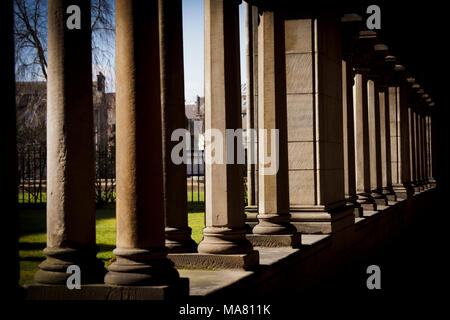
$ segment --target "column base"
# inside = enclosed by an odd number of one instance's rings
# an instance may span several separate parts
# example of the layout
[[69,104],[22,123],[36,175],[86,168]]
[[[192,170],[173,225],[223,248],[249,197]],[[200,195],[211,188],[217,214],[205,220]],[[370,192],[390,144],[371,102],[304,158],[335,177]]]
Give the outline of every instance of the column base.
[[253,227],[252,234],[265,235],[291,235],[296,232],[296,228],[289,222],[290,218],[290,214],[281,214],[275,213],[269,214],[265,213],[261,213],[257,215],[259,223]]
[[429,180],[425,180],[424,182],[424,186],[425,190],[427,190],[431,188],[431,184]]
[[363,209],[360,203],[358,203],[356,194],[355,196],[351,196],[347,197],[346,201],[346,205],[353,208],[353,210],[355,218],[362,217],[363,215]]
[[422,190],[423,189],[419,182],[413,182],[411,185],[412,188],[414,192],[414,194],[420,193]]
[[245,235],[248,229],[244,226],[240,228],[220,227],[207,227],[203,229],[203,240],[199,244],[197,249],[199,253],[206,254],[245,254],[254,250],[250,242],[246,239]]
[[377,209],[377,205],[370,193],[363,192],[357,194],[357,201],[363,209],[363,210],[372,211],[376,211]]
[[165,230],[165,235],[166,237],[165,244],[168,249],[168,252],[173,253],[179,253],[184,252],[188,253],[197,251],[197,244],[191,237],[191,227],[182,228],[166,227]]
[[388,201],[384,194],[383,195],[382,190],[372,190],[370,194],[370,195],[377,205],[385,206],[388,205]]
[[393,185],[392,188],[397,197],[397,201],[401,200],[405,200],[411,198],[415,193],[413,186],[405,183],[406,184],[397,185]]
[[80,267],[81,273],[81,283],[85,284],[92,283],[101,283],[106,271],[105,271],[103,262],[97,259],[96,256],[98,249],[94,248],[83,249],[79,248],[47,248],[44,249],[44,254],[48,257],[39,266],[40,269],[35,273],[34,278],[35,281],[40,284],[66,284],[68,278],[71,274],[67,272],[67,268],[71,265],[76,265]]
[[185,298],[189,296],[189,278],[180,278],[170,285],[160,286],[113,286],[102,284],[98,284],[82,285],[80,289],[69,290],[65,285],[46,285],[33,283],[25,287],[27,292],[26,300],[177,300],[181,298]]
[[301,244],[301,234],[297,232],[293,234],[287,235],[270,235],[250,234],[246,234],[246,238],[252,243],[253,247],[283,247],[296,248],[300,248]]
[[429,180],[430,184],[430,188],[435,188],[436,186],[436,180],[434,178],[430,178]]
[[353,207],[346,206],[344,202],[338,204],[333,206],[326,206],[322,205],[318,206],[299,206],[291,207],[291,222],[297,229],[297,231],[303,234],[327,234],[334,233],[351,226],[354,224],[354,214]]
[[397,200],[397,196],[393,190],[389,187],[386,187],[382,189],[382,193],[386,198],[388,200],[388,204],[390,202],[396,202]]
[[129,248],[117,248],[112,252],[117,256],[116,261],[111,264],[108,268],[108,272],[104,279],[105,284],[127,286],[154,286],[169,285],[179,279],[179,275],[172,262],[167,257],[167,249],[151,249]]

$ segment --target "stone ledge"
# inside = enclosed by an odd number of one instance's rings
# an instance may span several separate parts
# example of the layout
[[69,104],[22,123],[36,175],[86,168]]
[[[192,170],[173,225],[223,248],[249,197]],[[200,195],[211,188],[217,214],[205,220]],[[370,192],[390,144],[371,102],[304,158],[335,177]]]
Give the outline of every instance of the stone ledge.
[[296,233],[292,235],[265,235],[251,234],[247,234],[246,237],[252,244],[255,247],[285,247],[296,248],[300,247],[301,243],[301,233]]
[[200,269],[220,270],[225,269],[233,269],[250,270],[259,265],[259,251],[253,251],[247,254],[210,254],[194,253],[172,254],[168,254],[168,258],[175,263],[175,268]]
[[345,229],[354,224],[354,217],[353,208],[345,205],[340,207],[334,208],[328,211],[290,211],[291,218],[290,222],[297,228],[297,231],[303,234],[326,234],[335,233]]
[[184,299],[189,296],[189,278],[180,278],[172,284],[161,286],[118,286],[102,284],[94,284],[82,285],[80,289],[69,290],[65,285],[49,285],[34,283],[26,286],[27,292],[26,300],[171,300]]

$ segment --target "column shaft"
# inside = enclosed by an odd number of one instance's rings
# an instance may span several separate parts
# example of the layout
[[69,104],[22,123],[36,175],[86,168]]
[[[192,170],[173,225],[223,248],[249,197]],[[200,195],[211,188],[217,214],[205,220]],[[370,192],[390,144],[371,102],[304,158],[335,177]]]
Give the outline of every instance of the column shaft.
[[414,110],[412,108],[408,108],[408,115],[409,137],[409,146],[410,158],[409,156],[411,182],[416,191],[419,191],[418,178],[418,168],[417,161],[418,163],[417,154],[417,135],[416,118]]
[[66,9],[74,1],[58,0],[49,0],[48,5],[48,70],[47,93],[47,246],[44,252],[48,259],[39,265],[40,269],[35,275],[35,280],[40,283],[53,284],[65,284],[68,275],[66,271],[69,265],[78,265],[81,269],[82,282],[90,282],[100,279],[103,274],[103,263],[96,259],[95,232],[95,189],[93,117],[91,54],[90,1],[76,1],[81,11],[81,29],[69,30],[66,26]]
[[173,267],[173,263],[166,258],[167,252],[165,245],[164,222],[164,201],[162,151],[162,136],[159,35],[158,26],[158,0],[145,1],[116,0],[116,117],[117,121],[116,148],[117,195],[116,212],[117,225],[116,248],[113,252],[118,259],[108,267],[109,271],[105,277],[105,283],[120,285],[153,285],[166,284],[178,278],[178,273]]
[[159,0],[159,13],[161,85],[162,122],[163,138],[163,163],[164,203],[166,245],[170,252],[195,252],[197,245],[191,238],[191,229],[188,225],[187,200],[187,179],[185,163],[175,164],[171,158],[172,149],[180,142],[171,140],[172,133],[178,129],[183,129],[185,124],[183,44],[182,17],[182,0]]
[[[295,228],[289,222],[289,193],[285,191],[289,189],[287,136],[286,86],[286,74],[284,34],[284,22],[279,11],[264,11],[258,29],[259,46],[258,51],[260,71],[258,81],[260,90],[259,101],[258,128],[265,131],[260,133],[259,148],[259,195],[258,216],[259,222],[253,229],[253,234],[291,234],[295,232]],[[269,153],[272,161],[265,163],[265,158]],[[272,146],[274,142],[278,145],[278,150]]]
[[355,79],[353,88],[354,106],[355,146],[356,168],[356,186],[358,198],[358,201],[365,210],[376,210],[376,204],[370,194],[371,190],[370,149],[368,104],[367,75],[364,70],[356,70]]
[[255,112],[254,108],[255,104],[254,87],[254,80],[253,76],[254,70],[253,57],[254,53],[253,28],[253,6],[245,2],[246,42],[246,108],[247,150],[247,186],[248,206],[249,208],[257,206],[256,197],[256,179],[255,175],[256,157],[254,129],[255,129]]
[[356,217],[362,216],[363,212],[361,205],[357,202],[356,189],[355,157],[354,117],[353,90],[353,70],[350,62],[348,58],[347,60],[342,60],[342,87],[343,109],[343,139],[344,161],[344,174],[345,194],[348,204],[354,207],[355,218]]
[[[215,155],[222,154],[222,158],[215,161],[206,161],[205,168],[206,192],[205,214],[206,227],[203,231],[203,238],[198,247],[199,253],[222,254],[236,254],[249,253],[253,251],[252,245],[245,237],[246,230],[244,222],[243,193],[243,181],[241,165],[237,163],[236,151],[242,142],[238,137],[236,144],[234,137],[226,134],[226,129],[241,129],[241,112],[239,56],[239,30],[238,1],[220,0],[205,0],[205,126],[206,130],[205,141],[205,158]],[[228,153],[233,149],[233,155]],[[220,139],[224,143],[217,143]]]
[[433,139],[432,120],[432,116],[430,113],[427,117],[427,128],[428,138],[429,158],[429,180],[432,187],[434,187],[436,182],[433,173]]
[[369,79],[367,83],[368,89],[368,109],[369,131],[369,135],[370,175],[370,183],[371,195],[377,204],[382,205],[387,205],[387,200],[382,193],[381,152],[381,143],[380,120],[380,106],[378,85],[375,80]]
[[285,21],[286,71],[287,89],[288,138],[289,182],[291,221],[300,232],[327,233],[335,231],[335,216],[345,217],[344,221],[353,222],[353,208],[346,206],[344,184],[344,171],[342,105],[342,58],[340,20],[337,16],[291,17]]
[[411,186],[410,175],[410,155],[409,136],[408,113],[406,94],[406,80],[404,76],[403,68],[399,68],[397,76],[397,83],[393,89],[392,93],[395,97],[395,104],[391,104],[396,118],[395,127],[396,131],[395,142],[397,158],[395,164],[393,161],[393,189],[397,196],[402,199],[408,198],[413,195],[413,190]]
[[414,120],[415,144],[415,151],[416,167],[417,183],[421,189],[419,190],[423,190],[424,186],[423,185],[424,181],[423,180],[423,159],[422,154],[423,156],[422,149],[422,134],[421,117],[417,111],[415,111],[414,114]]
[[5,291],[15,299],[17,293],[19,278],[19,271],[18,220],[17,201],[18,203],[17,190],[17,159],[16,136],[16,117],[15,94],[14,61],[14,44],[13,29],[14,25],[13,0],[2,1],[0,8],[4,16],[0,23],[3,34],[3,43],[5,44],[3,61],[4,65],[3,77],[4,83],[1,88],[3,103],[3,116],[4,122],[1,128],[1,142],[0,149],[4,150],[4,154],[1,169],[1,181],[4,181],[6,190],[5,197],[6,203],[4,204],[6,208],[3,218],[3,224],[10,232],[3,232],[1,237],[5,252],[3,254],[4,282],[6,284]]
[[[258,159],[258,148],[258,115],[258,30],[259,18],[258,7],[252,5],[252,43],[253,41],[252,50],[253,48],[252,57],[253,70],[252,74],[253,92],[252,92],[254,99],[253,103],[254,113],[253,117],[254,119],[255,134],[254,139],[254,153],[256,161],[257,163]],[[259,180],[258,165],[255,165],[254,169],[255,171],[255,181],[254,186],[255,190],[254,195],[255,199],[255,203],[257,206],[259,199]]]
[[380,126],[381,148],[381,157],[382,187],[382,192],[386,197],[390,201],[396,201],[396,196],[392,189],[392,180],[391,157],[391,145],[390,122],[391,122],[390,115],[390,110],[389,106],[390,102],[389,93],[388,87],[384,86],[380,88],[379,95],[380,117]]
[[422,175],[424,187],[426,190],[429,186],[428,175],[427,167],[428,165],[427,152],[427,140],[426,129],[425,120],[425,116],[422,111],[420,114],[421,136],[422,141],[421,143],[422,165]]

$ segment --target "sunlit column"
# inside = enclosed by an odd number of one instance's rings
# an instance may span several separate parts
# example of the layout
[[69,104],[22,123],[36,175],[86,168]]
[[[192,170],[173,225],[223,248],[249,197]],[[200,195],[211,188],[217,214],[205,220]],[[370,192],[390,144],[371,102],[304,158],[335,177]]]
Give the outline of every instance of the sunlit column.
[[[354,220],[353,208],[346,205],[344,182],[342,87],[342,60],[340,16],[319,16],[305,15],[297,17],[293,14],[285,22],[286,78],[287,90],[289,190],[291,221],[301,233],[326,233],[335,232],[337,228],[352,225]],[[341,225],[335,223],[340,219]]]
[[[68,276],[67,269],[69,265],[78,265],[81,270],[81,278],[83,282],[101,281],[103,274],[103,263],[96,259],[97,249],[95,243],[95,185],[93,119],[90,1],[49,0],[48,5],[48,69],[47,92],[47,246],[44,250],[47,259],[39,265],[40,269],[35,275],[36,282],[48,284],[65,284]],[[66,26],[66,11],[68,6],[75,3],[80,7],[81,28],[69,30]]]
[[226,129],[241,129],[241,99],[239,45],[239,17],[238,6],[241,1],[233,0],[205,0],[205,127],[206,131],[213,130],[216,134],[213,141],[212,133],[205,136],[205,153],[207,158],[214,156],[214,161],[206,161],[205,168],[206,191],[205,212],[206,227],[203,231],[203,238],[198,247],[199,254],[256,254],[253,260],[248,264],[257,264],[259,260],[257,253],[245,236],[246,231],[243,202],[243,181],[242,170],[237,152],[242,141],[226,134]]
[[162,123],[163,137],[163,173],[164,195],[165,230],[166,239],[165,243],[170,252],[195,252],[197,246],[191,237],[191,229],[188,225],[187,198],[187,179],[186,164],[182,163],[174,163],[171,158],[172,151],[179,142],[171,139],[176,129],[184,129],[185,123],[183,43],[182,18],[182,0],[159,0],[159,13],[161,84]]
[[[289,193],[285,191],[289,189],[288,164],[287,135],[286,88],[286,74],[284,34],[284,19],[278,10],[271,11],[265,10],[262,15],[258,30],[259,47],[258,52],[259,62],[258,60],[259,71],[258,86],[260,90],[259,99],[258,128],[266,131],[260,134],[259,145],[259,190],[258,217],[259,222],[253,229],[253,234],[260,235],[293,235],[297,230],[289,221],[290,217],[289,210]],[[266,154],[270,156],[270,163],[265,163]],[[301,240],[298,236],[297,243]]]
[[135,0],[116,0],[116,7],[116,129],[116,166],[117,178],[116,215],[117,223],[115,256],[117,260],[108,267],[105,283],[117,285],[166,285],[179,278],[178,273],[167,256],[167,249],[165,245],[164,218],[164,201],[162,151],[162,138],[160,62],[158,19],[158,0],[143,1]]

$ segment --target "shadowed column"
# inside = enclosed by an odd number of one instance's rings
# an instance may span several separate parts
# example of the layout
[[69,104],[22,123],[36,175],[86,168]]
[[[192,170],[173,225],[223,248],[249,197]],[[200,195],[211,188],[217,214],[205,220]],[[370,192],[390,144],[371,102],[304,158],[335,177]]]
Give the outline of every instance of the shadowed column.
[[355,68],[355,73],[353,91],[354,106],[355,142],[356,172],[356,185],[358,201],[365,210],[376,210],[376,204],[370,193],[371,189],[370,152],[370,144],[368,119],[367,78],[367,70]]
[[184,86],[183,45],[182,20],[182,5],[181,0],[159,0],[159,22],[160,38],[161,94],[163,142],[163,164],[164,196],[165,230],[166,239],[165,243],[170,252],[195,252],[197,245],[191,238],[191,229],[188,225],[187,198],[187,175],[185,163],[175,164],[171,158],[172,149],[180,142],[171,140],[172,133],[178,129],[184,129],[185,123]]
[[381,158],[382,188],[382,192],[386,197],[390,201],[396,201],[396,196],[392,189],[392,180],[391,157],[390,118],[390,110],[389,106],[390,100],[388,87],[384,84],[380,86],[379,96],[380,116],[380,120],[381,154]]
[[342,60],[342,81],[343,89],[342,93],[343,101],[343,138],[344,160],[345,193],[348,204],[354,207],[354,211],[355,217],[359,217],[363,215],[363,209],[357,200],[356,189],[355,160],[355,147],[354,124],[353,84],[354,83],[353,76],[353,72],[351,64],[348,60]]
[[0,23],[1,29],[3,32],[3,44],[7,46],[3,48],[3,61],[4,65],[3,76],[4,83],[1,88],[3,115],[3,123],[1,127],[1,149],[4,153],[3,158],[1,174],[1,179],[4,183],[6,201],[4,204],[7,208],[3,217],[3,224],[10,232],[2,232],[2,242],[4,246],[3,260],[4,290],[8,293],[9,297],[15,299],[20,288],[18,284],[19,278],[18,226],[17,197],[17,159],[16,136],[16,117],[15,94],[14,61],[14,46],[13,27],[14,23],[13,0],[1,1],[0,9],[4,15]]
[[428,164],[427,151],[427,138],[425,120],[426,116],[423,109],[424,109],[424,103],[426,103],[422,100],[420,117],[421,125],[421,135],[422,141],[421,145],[422,149],[421,151],[422,155],[422,171],[424,188],[427,189],[429,188],[428,172],[427,168]]
[[105,280],[105,284],[128,285],[167,285],[179,277],[171,261],[167,259],[167,249],[165,245],[164,222],[161,107],[160,86],[160,64],[158,18],[158,0],[143,1],[116,0],[116,78],[117,102],[116,107],[117,117],[116,151],[117,193],[116,216],[117,221],[116,248],[113,252],[118,259],[109,266]]
[[427,132],[429,137],[428,141],[429,147],[429,180],[432,188],[436,186],[436,181],[434,177],[433,170],[434,166],[433,161],[434,152],[433,147],[433,129],[432,125],[433,113],[434,102],[428,102],[429,114],[427,117],[428,123],[427,128]]
[[422,134],[421,117],[419,113],[419,110],[416,109],[414,112],[414,121],[415,143],[415,150],[416,154],[415,159],[416,157],[417,182],[420,187],[420,191],[424,189],[423,169],[422,144]]
[[[253,68],[252,76],[253,80],[253,92],[252,92],[254,99],[254,125],[256,130],[254,138],[254,146],[256,163],[258,160],[258,120],[257,122],[258,116],[258,33],[259,15],[257,6],[252,6],[252,35],[253,46],[252,44],[253,52],[252,54]],[[258,188],[259,182],[258,165],[256,164],[254,168],[255,172],[255,181],[254,185],[255,189],[255,200],[256,206],[258,203],[258,195],[259,193]],[[254,208],[253,212],[257,212],[257,208]]]
[[353,207],[354,214],[355,218],[363,216],[363,209],[357,200],[356,187],[355,148],[354,106],[353,95],[354,76],[353,67],[353,60],[356,49],[357,39],[362,17],[357,14],[345,14],[341,19],[342,27],[342,95],[343,117],[343,143],[344,165],[344,178],[345,194],[347,205]]
[[256,183],[255,168],[257,164],[257,153],[255,140],[256,138],[256,132],[250,130],[256,128],[255,123],[255,113],[254,76],[253,78],[254,70],[254,65],[253,61],[254,51],[254,38],[253,25],[254,21],[253,16],[253,6],[245,2],[246,32],[246,112],[247,146],[247,182],[248,204],[246,210],[255,210],[257,206],[256,187]]
[[[49,0],[48,5],[48,70],[47,93],[47,246],[44,250],[47,259],[39,265],[40,270],[35,274],[36,282],[47,284],[65,284],[68,276],[67,267],[71,265],[78,265],[81,270],[81,279],[84,283],[96,281],[100,282],[104,273],[103,263],[96,259],[97,249],[95,243],[95,188],[93,118],[91,52],[90,1],[77,1]],[[69,30],[66,26],[67,6],[77,4],[81,11],[81,28]]]
[[[237,151],[242,141],[231,135],[226,135],[226,129],[241,129],[241,93],[239,63],[239,25],[238,6],[241,1],[231,0],[205,0],[205,127],[206,131],[205,138],[205,170],[206,192],[205,213],[206,227],[203,231],[203,238],[198,247],[199,254],[252,254],[255,258],[247,263],[246,267],[259,263],[257,253],[245,236],[246,230],[244,221],[243,184],[242,167],[237,162]],[[221,139],[214,135],[211,129],[216,133],[222,135]],[[218,159],[221,153],[223,159]],[[216,141],[222,140],[223,144]],[[215,161],[210,160],[215,156]]]
[[382,170],[381,151],[381,141],[380,118],[380,106],[378,82],[378,76],[376,80],[369,79],[367,83],[368,89],[368,112],[369,134],[370,174],[370,182],[371,196],[378,205],[387,205],[387,199],[382,193],[382,175],[381,168]]
[[[286,82],[286,73],[284,35],[284,22],[280,13],[276,9],[274,11],[264,11],[258,28],[259,47],[258,52],[259,62],[258,60],[259,71],[258,86],[261,90],[259,96],[258,128],[266,131],[260,133],[259,142],[259,191],[258,218],[259,222],[253,229],[253,235],[293,235],[297,230],[289,221],[290,217],[289,210],[289,188],[287,142]],[[289,245],[296,245],[301,241],[298,236],[295,243],[289,240]],[[265,164],[265,156],[270,154],[271,161]],[[264,245],[264,240],[260,243],[253,242],[254,245]],[[268,242],[275,237],[268,237]],[[278,147],[273,148],[274,142]],[[278,142],[276,137],[278,134]],[[278,152],[275,156],[274,152]]]
[[409,156],[411,184],[415,191],[416,192],[420,191],[420,187],[418,181],[417,150],[416,145],[417,147],[417,138],[416,117],[413,108],[409,106],[408,109],[408,123],[409,133],[409,151],[410,155]]
[[[395,136],[391,136],[395,141],[395,152],[397,156],[396,161],[393,158],[392,167],[393,189],[397,196],[402,199],[410,198],[414,192],[411,185],[410,176],[410,155],[409,136],[408,113],[406,86],[405,69],[403,65],[395,65],[395,84],[390,90],[390,94],[395,102],[390,105],[395,123],[395,130],[391,130],[392,135],[395,131]],[[391,129],[393,129],[393,124],[391,121]]]

